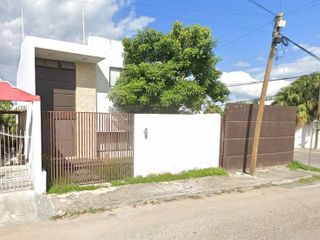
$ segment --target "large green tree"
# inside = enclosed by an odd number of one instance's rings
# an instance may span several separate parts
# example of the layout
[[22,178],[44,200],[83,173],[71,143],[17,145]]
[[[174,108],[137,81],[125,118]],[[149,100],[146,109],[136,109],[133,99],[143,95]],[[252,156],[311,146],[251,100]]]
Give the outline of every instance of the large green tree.
[[216,41],[212,39],[211,31],[208,27],[204,27],[199,25],[185,26],[176,21],[169,33],[165,34],[149,28],[139,32],[133,39],[127,38],[123,40],[124,52],[124,69],[121,73],[120,78],[110,92],[109,97],[117,108],[129,112],[152,113],[178,113],[186,111],[193,112],[199,112],[204,102],[208,99],[213,102],[219,101],[224,102],[229,94],[227,87],[221,82],[218,79],[221,73],[216,69],[216,65],[219,59],[213,54],[213,49],[216,45]]
[[319,95],[320,77],[320,73],[314,73],[309,75],[305,75],[296,80],[288,86],[281,89],[276,95],[275,100],[273,103],[275,106],[275,104],[283,106],[297,106],[297,125],[301,127],[305,124],[308,123],[317,118],[318,102]]

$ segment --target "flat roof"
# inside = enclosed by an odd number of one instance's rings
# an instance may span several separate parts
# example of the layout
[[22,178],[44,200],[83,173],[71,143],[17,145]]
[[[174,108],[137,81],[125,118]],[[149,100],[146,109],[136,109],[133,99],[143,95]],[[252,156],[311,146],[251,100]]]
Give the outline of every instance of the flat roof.
[[24,40],[26,44],[34,46],[35,52],[35,57],[56,60],[74,62],[80,62],[97,63],[105,59],[107,55],[107,51],[103,51],[103,49],[100,51],[88,45],[63,41],[54,40],[50,39],[35,37],[27,36]]

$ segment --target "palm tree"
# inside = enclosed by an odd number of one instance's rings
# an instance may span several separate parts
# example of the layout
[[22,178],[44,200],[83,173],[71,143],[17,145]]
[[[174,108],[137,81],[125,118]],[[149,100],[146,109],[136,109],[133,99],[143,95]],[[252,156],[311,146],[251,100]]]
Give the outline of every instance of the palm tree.
[[281,89],[276,95],[275,100],[271,105],[292,106],[297,106],[297,114],[296,121],[298,126],[301,127],[310,122],[318,117],[318,102],[320,82],[320,73],[314,73],[312,74],[303,76],[293,82],[288,86]]

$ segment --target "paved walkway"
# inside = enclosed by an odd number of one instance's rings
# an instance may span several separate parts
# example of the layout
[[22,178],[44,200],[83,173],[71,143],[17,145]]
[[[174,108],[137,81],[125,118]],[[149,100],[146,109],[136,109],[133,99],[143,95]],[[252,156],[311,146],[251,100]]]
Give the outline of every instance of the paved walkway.
[[68,213],[90,212],[99,209],[112,209],[127,206],[131,206],[168,201],[186,198],[196,198],[206,196],[210,196],[214,194],[221,194],[225,192],[244,191],[256,188],[293,182],[312,175],[313,173],[302,171],[292,171],[284,166],[270,168],[266,170],[258,170],[255,177],[240,173],[235,172],[231,173],[226,177],[207,177],[194,179],[148,184],[142,184],[130,185],[119,187],[112,187],[99,189],[94,191],[78,192],[60,195],[50,195],[49,198],[52,203],[54,216],[62,216]]

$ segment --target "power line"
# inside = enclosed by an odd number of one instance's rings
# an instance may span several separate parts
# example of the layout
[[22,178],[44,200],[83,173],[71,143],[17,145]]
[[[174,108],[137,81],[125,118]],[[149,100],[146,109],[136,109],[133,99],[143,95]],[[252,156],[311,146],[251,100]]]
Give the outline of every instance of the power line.
[[[138,6],[161,9],[178,10],[185,11],[200,12],[215,13],[219,13],[219,11],[215,10],[216,9],[210,10],[207,9],[209,8],[204,9],[196,8],[185,8],[168,6],[158,5],[154,5],[142,3],[137,3],[136,1],[135,5]],[[254,14],[253,16],[252,12],[248,12],[242,11],[243,13],[235,9],[226,8],[220,7],[214,7],[220,9],[223,11],[230,11],[228,12],[220,12],[221,14],[226,15],[224,14],[235,15],[239,15],[251,17],[261,17],[260,15]],[[90,2],[83,0],[67,0],[65,1],[78,2],[84,4],[98,5],[103,6],[108,6],[108,4],[94,1]],[[139,10],[135,9],[136,12],[140,12]],[[157,13],[153,13],[151,14],[155,14]]]
[[[239,100],[227,102],[225,103],[217,104],[217,106],[224,106],[230,103],[244,103],[251,102],[257,100],[259,100],[259,98],[253,98],[249,99]],[[276,95],[269,95],[271,96],[266,96],[266,100],[269,101],[276,97]]]
[[269,25],[269,24],[274,21],[268,21],[268,22],[261,26],[243,35],[242,35],[239,37],[233,40],[232,40],[221,46],[216,48],[216,49],[220,49],[230,45],[239,41],[248,36],[249,36],[262,29]]
[[320,62],[320,57],[316,55],[310,51],[300,45],[292,40],[285,36],[282,36],[282,40],[284,44],[284,45],[288,45],[284,42],[286,41],[290,42],[299,48],[307,53],[314,58]]
[[320,18],[316,18],[318,19],[315,19],[311,21],[306,22],[301,24],[295,25],[289,28],[291,29],[303,27],[307,25],[312,24],[318,21],[320,21]]
[[[249,85],[263,83],[263,81],[253,81],[249,82],[246,82],[238,83],[227,85],[227,87],[234,87],[238,86]],[[294,79],[299,78],[305,75],[300,75],[298,76],[288,77],[273,79],[268,80],[271,82],[276,81],[281,81]]]
[[[257,15],[255,12],[242,10],[238,9],[231,8],[218,6],[217,5],[213,5],[209,4],[211,5],[200,3],[202,2],[197,2],[197,5],[205,7],[206,9],[211,8],[219,9],[227,11],[232,12],[232,14],[236,13],[240,13],[251,14],[246,16],[259,16],[261,15]],[[191,3],[184,0],[174,0],[174,2],[180,2],[184,4],[189,3]]]
[[312,5],[313,4],[319,1],[320,0],[314,0],[310,2],[302,5],[296,8],[292,9],[292,10],[287,12],[286,15],[292,15],[290,14],[294,13],[298,11],[301,12],[303,10],[307,10],[316,6],[318,4]]
[[254,0],[246,0],[249,2],[253,4],[259,8],[260,8],[267,12],[274,17],[277,15],[270,10],[265,7]]
[[[207,10],[179,8],[175,8],[164,6],[147,5],[145,4],[136,3],[136,5],[142,5],[152,7],[170,9],[174,10],[191,11],[200,11],[204,12],[213,13],[212,11]],[[134,9],[137,13],[154,15],[155,16],[159,16],[171,19],[173,19],[177,20],[177,16],[174,16],[166,14],[160,14],[157,12],[153,12],[141,10]],[[230,24],[226,23],[218,22],[210,20],[211,21],[205,21],[208,23],[212,23],[215,25],[230,27],[235,28],[252,29],[251,27],[247,26],[243,26],[234,24]],[[76,2],[84,4],[88,4],[97,5],[106,6],[108,5],[104,3],[94,2],[89,2],[82,0],[64,0],[67,1]],[[199,19],[186,17],[182,17],[183,20],[194,21],[199,22]]]
[[253,17],[260,17],[262,16],[255,14],[250,13],[252,12],[245,12],[241,13],[241,11],[234,9],[224,8],[213,6],[209,6],[205,9],[197,8],[193,8],[177,7],[158,5],[152,5],[143,3],[137,3],[136,1],[135,5],[138,6],[156,8],[174,10],[198,12],[215,13],[219,13],[219,9],[220,10],[222,14],[239,15]]
[[[241,28],[246,29],[250,28],[250,27],[233,24],[224,23],[213,21],[203,21],[203,20],[200,22],[205,23],[203,22],[209,23],[213,25],[226,26],[226,27],[237,28]],[[165,14],[157,14],[159,13],[145,11],[135,10],[137,12],[143,14],[149,14],[155,16],[159,16],[171,19],[178,20],[177,17],[178,16],[174,16]],[[200,23],[199,19],[186,17],[183,17],[180,19],[185,20],[198,22]]]
[[280,13],[282,10],[282,0],[280,0],[279,5],[280,3]]

